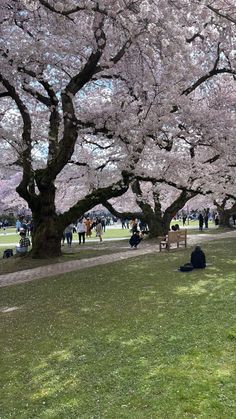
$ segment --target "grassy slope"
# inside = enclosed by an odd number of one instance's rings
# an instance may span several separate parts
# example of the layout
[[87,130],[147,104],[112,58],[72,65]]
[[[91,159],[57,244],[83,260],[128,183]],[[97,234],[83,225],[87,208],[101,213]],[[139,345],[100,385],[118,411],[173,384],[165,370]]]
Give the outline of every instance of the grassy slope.
[[236,339],[235,274],[236,241],[227,239],[204,244],[208,261],[212,263],[206,270],[187,273],[176,272],[175,268],[188,259],[189,250],[184,250],[146,256],[48,279],[1,289],[0,307],[12,307],[14,311],[1,313],[0,318],[2,330],[1,336],[2,360],[0,371],[1,388],[0,417],[5,419],[12,418],[43,418],[47,419],[82,418],[140,419],[147,418],[235,418],[236,397],[235,350]]

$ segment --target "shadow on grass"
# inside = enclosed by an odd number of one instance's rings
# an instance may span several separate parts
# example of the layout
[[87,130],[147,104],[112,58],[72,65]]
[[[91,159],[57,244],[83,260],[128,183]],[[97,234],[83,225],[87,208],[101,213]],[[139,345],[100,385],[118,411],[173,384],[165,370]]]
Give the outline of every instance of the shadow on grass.
[[129,249],[128,245],[123,241],[116,241],[114,242],[104,243],[104,245],[100,245],[99,243],[90,243],[85,246],[73,245],[72,248],[63,248],[61,257],[50,259],[32,259],[30,254],[26,255],[23,257],[16,255],[10,258],[0,260],[0,275],[13,272],[18,272],[23,270],[32,269],[37,267],[44,266],[51,264],[61,263],[73,260],[89,259],[98,256],[107,255],[115,253],[121,253]]

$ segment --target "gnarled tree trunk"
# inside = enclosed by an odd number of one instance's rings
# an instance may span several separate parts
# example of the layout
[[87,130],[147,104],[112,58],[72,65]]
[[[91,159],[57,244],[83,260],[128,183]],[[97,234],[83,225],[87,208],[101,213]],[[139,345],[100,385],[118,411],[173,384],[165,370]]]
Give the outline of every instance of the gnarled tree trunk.
[[235,203],[229,208],[225,208],[226,205],[229,200],[230,202],[230,198],[228,197],[227,197],[223,199],[222,204],[219,204],[215,199],[214,204],[216,205],[219,216],[219,227],[224,228],[231,228],[232,226],[230,223],[230,219],[236,209],[236,205]]
[[229,211],[222,209],[221,210],[218,206],[219,222],[219,227],[226,228],[230,228],[231,226],[230,222],[231,214]]
[[108,202],[104,200],[103,204],[110,212],[118,218],[122,219],[123,218],[130,219],[135,217],[144,222],[148,225],[149,233],[149,238],[156,238],[159,236],[165,236],[170,229],[170,225],[171,221],[175,215],[179,210],[183,208],[187,201],[197,195],[197,193],[193,191],[188,191],[184,189],[173,203],[163,212],[161,209],[160,195],[157,191],[153,193],[154,204],[154,208],[148,203],[144,201],[139,181],[134,181],[132,185],[132,190],[136,197],[136,201],[140,208],[142,212],[119,212]]
[[40,189],[40,194],[38,197],[37,205],[34,205],[32,209],[33,222],[32,247],[31,254],[33,258],[53,258],[61,255],[61,239],[64,227],[60,221],[58,215],[56,214],[55,201],[55,186],[52,181],[45,184],[38,182]]

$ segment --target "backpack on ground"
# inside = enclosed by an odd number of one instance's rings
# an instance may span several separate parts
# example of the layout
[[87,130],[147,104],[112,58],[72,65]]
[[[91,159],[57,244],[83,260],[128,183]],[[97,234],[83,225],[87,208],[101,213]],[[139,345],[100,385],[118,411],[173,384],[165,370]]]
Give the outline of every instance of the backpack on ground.
[[3,258],[8,258],[13,256],[13,250],[11,249],[6,249],[5,251],[4,249]]
[[184,272],[188,272],[193,270],[194,268],[192,264],[191,263],[187,263],[185,264],[181,266],[180,265],[179,271]]

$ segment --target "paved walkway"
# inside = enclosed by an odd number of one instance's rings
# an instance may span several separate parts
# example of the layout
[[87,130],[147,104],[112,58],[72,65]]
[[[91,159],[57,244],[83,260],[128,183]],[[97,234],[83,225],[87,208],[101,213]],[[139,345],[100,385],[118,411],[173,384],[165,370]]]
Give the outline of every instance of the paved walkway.
[[[144,243],[138,250],[131,249],[127,249],[127,251],[113,254],[84,259],[52,264],[40,267],[12,273],[0,275],[0,287],[4,287],[18,284],[52,276],[55,276],[69,272],[81,270],[87,268],[119,261],[144,255],[159,252],[159,244],[151,245]],[[192,235],[188,236],[188,242],[189,246],[205,241],[217,240],[221,238],[225,238],[236,237],[236,231],[230,231],[230,232],[218,234],[208,234],[204,235],[200,234]]]

